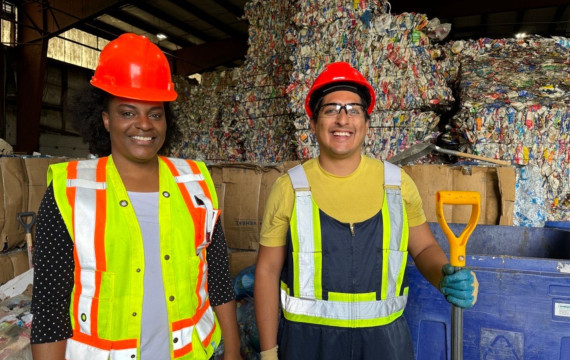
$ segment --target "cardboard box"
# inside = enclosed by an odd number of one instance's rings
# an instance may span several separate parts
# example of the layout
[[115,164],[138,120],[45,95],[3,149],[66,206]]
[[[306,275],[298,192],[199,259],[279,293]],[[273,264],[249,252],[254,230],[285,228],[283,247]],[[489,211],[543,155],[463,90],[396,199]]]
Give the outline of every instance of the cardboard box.
[[254,165],[242,164],[237,165],[226,165],[221,168],[221,177],[216,176],[216,181],[222,181],[215,186],[222,191],[217,195],[220,199],[223,195],[223,201],[220,206],[223,204],[221,219],[227,243],[229,247],[239,249],[248,249],[253,250],[258,249],[260,224],[258,216],[259,208],[259,199],[262,174],[260,167]]
[[1,230],[0,235],[0,251],[8,251],[20,245],[24,242],[24,230],[18,220],[18,213],[27,211],[28,193],[25,183],[26,176],[21,158],[17,157],[2,157],[0,160],[0,177],[2,182],[0,188],[0,226]]
[[230,273],[233,278],[242,270],[246,268],[255,264],[257,260],[258,251],[234,251],[229,253],[229,263]]
[[[402,167],[415,182],[423,202],[423,206],[428,222],[437,222],[435,210],[435,196],[437,191],[446,190],[475,191],[479,192],[481,196],[481,212],[478,224],[499,225],[512,225],[515,196],[515,185],[516,177],[514,167],[479,167],[475,166],[461,167],[454,167],[446,165],[412,165]],[[445,205],[444,214],[447,223],[460,223],[464,224],[468,222],[472,210],[471,206]]]
[[23,165],[26,175],[26,185],[28,189],[28,198],[27,207],[28,211],[38,212],[39,207],[42,199],[47,188],[47,172],[49,165],[60,162],[68,161],[71,159],[63,158],[22,158]]
[[222,211],[221,219],[228,247],[243,250],[257,250],[259,246],[259,236],[265,203],[275,180],[289,168],[300,162],[288,162],[280,166],[260,166],[246,163],[234,164],[219,164],[211,166],[210,171],[217,192],[219,207]]
[[28,254],[26,249],[18,249],[13,251],[12,251],[7,254],[11,261],[13,269],[13,278],[29,270]]
[[[28,197],[27,204],[27,211],[37,213],[44,195],[47,188],[47,172],[49,165],[61,162],[70,161],[74,159],[61,157],[51,158],[42,158],[36,157],[34,158],[22,158],[23,164],[23,168],[25,172],[25,185],[27,188]],[[35,240],[35,224],[32,228],[32,239]]]
[[15,277],[23,273],[29,269],[27,251],[22,249],[17,249],[10,252],[0,254],[0,284],[4,284]]

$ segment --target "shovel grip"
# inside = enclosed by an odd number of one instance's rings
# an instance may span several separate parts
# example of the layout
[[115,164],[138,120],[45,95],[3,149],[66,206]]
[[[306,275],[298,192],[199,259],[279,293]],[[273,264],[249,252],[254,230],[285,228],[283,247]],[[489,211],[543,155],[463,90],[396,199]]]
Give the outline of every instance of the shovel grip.
[[[436,214],[438,222],[447,238],[450,249],[450,264],[457,267],[465,267],[466,247],[469,237],[477,225],[480,214],[480,193],[472,191],[440,191],[436,193]],[[446,222],[443,210],[443,205],[471,205],[472,209],[469,221],[462,233],[457,238],[451,230]]]

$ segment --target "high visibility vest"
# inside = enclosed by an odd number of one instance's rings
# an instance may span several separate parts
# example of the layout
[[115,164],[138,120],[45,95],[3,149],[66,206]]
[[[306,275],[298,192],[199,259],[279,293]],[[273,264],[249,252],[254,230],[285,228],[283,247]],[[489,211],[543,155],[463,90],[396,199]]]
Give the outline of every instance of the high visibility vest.
[[[281,281],[281,296],[284,318],[290,321],[347,328],[361,328],[385,325],[397,319],[403,312],[407,301],[408,287],[404,281],[407,258],[408,230],[407,216],[401,194],[401,169],[395,165],[385,162],[384,200],[381,212],[382,224],[382,238],[364,240],[370,242],[382,242],[381,251],[381,273],[377,273],[378,287],[369,292],[361,293],[333,292],[323,288],[323,259],[324,254],[321,235],[320,210],[312,198],[309,184],[302,166],[296,166],[288,171],[295,193],[295,204],[291,218],[288,241],[291,263]],[[343,263],[343,268],[335,268],[336,272],[350,273],[350,261]],[[371,264],[358,264],[362,268],[361,273],[369,274]],[[329,241],[339,241],[334,239],[325,239]],[[372,278],[377,281],[373,273]]]
[[[75,271],[70,313],[73,330],[72,338],[67,340],[66,360],[135,360],[140,358],[141,315],[144,288],[143,283],[145,267],[142,234],[126,191],[111,156],[98,159],[55,164],[49,167],[48,182],[52,182],[56,201],[70,235],[74,242]],[[209,359],[221,339],[221,330],[208,298],[206,250],[218,216],[217,199],[212,180],[204,164],[187,160],[159,157],[159,210],[160,252],[165,293],[155,296],[165,296],[170,330],[171,359]]]

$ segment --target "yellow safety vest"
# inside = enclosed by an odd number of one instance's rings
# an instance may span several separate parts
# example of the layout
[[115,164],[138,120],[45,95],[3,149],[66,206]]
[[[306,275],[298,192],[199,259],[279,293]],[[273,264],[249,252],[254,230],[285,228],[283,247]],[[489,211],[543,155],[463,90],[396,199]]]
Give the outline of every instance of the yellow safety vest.
[[[319,215],[319,208],[312,198],[310,186],[301,164],[288,171],[295,193],[295,203],[290,224],[291,257],[292,261],[292,276],[284,276],[281,283],[281,302],[285,319],[290,321],[344,328],[360,328],[386,325],[394,321],[403,313],[407,300],[408,289],[404,284],[407,257],[408,235],[408,225],[406,212],[401,195],[401,169],[395,165],[385,162],[384,199],[382,208],[383,238],[376,241],[382,241],[382,272],[378,274],[380,286],[372,293],[328,293],[327,300],[323,295],[323,258],[324,254],[321,235],[321,227]],[[341,272],[351,271],[347,269],[334,269]]]
[[[144,288],[143,283],[145,268],[143,242],[136,216],[118,172],[110,156],[98,159],[55,164],[50,166],[48,173],[48,183],[52,182],[56,201],[70,235],[74,242],[75,278],[70,309],[73,335],[67,342],[66,359],[113,360],[135,360],[140,358],[141,314]],[[170,330],[171,359],[209,359],[221,339],[221,330],[208,298],[206,251],[219,213],[214,185],[204,163],[187,160],[159,157],[159,216],[161,261],[165,294],[155,296],[165,296]]]

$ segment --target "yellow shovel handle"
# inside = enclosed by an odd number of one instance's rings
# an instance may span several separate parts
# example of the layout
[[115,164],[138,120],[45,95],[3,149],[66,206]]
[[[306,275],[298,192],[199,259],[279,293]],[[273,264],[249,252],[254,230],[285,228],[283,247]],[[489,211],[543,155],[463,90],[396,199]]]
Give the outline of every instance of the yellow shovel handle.
[[[477,225],[480,214],[480,193],[472,191],[440,191],[436,193],[436,214],[438,222],[447,238],[450,246],[450,264],[457,267],[465,267],[466,247],[469,237]],[[472,210],[469,222],[459,237],[456,237],[449,227],[445,219],[443,209],[443,204],[454,205],[472,205]]]

